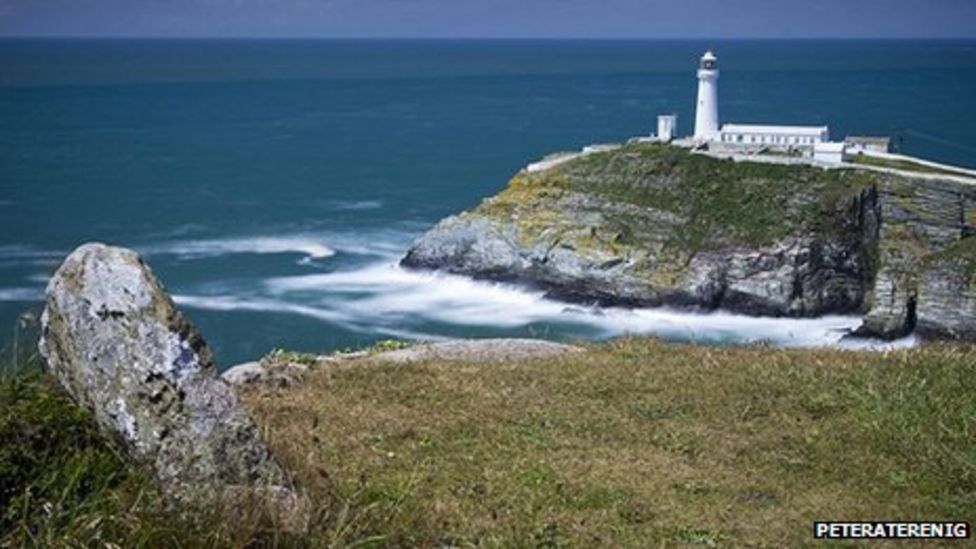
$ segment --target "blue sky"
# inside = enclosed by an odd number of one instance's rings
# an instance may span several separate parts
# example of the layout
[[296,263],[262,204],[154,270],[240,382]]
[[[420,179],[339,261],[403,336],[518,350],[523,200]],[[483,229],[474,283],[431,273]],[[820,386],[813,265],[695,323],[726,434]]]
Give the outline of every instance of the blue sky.
[[976,37],[976,0],[0,0],[0,36],[65,36],[370,37],[656,38],[881,37]]

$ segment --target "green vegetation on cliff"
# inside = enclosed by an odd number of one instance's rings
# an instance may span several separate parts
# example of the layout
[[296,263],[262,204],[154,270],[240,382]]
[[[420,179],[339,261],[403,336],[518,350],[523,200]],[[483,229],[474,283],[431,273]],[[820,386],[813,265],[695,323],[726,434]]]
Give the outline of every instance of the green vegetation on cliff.
[[938,252],[928,255],[925,259],[925,267],[929,267],[947,264],[954,271],[959,273],[965,280],[969,288],[976,289],[976,238],[966,238]]
[[772,244],[781,239],[806,233],[834,234],[850,228],[835,223],[859,192],[878,180],[874,173],[856,170],[829,170],[803,165],[787,165],[721,160],[674,146],[644,143],[627,145],[612,151],[589,154],[541,172],[517,174],[506,189],[486,202],[477,210],[495,217],[517,216],[518,225],[527,233],[539,232],[540,227],[566,225],[565,229],[577,221],[560,208],[560,200],[604,216],[600,231],[611,235],[604,242],[619,245],[643,245],[667,227],[669,236],[664,242],[666,248],[684,253],[735,245],[754,247]]

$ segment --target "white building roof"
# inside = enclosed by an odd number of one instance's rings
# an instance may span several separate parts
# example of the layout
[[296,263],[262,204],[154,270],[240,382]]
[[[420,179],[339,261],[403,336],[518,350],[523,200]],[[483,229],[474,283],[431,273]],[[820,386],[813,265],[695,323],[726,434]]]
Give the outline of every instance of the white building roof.
[[882,144],[886,144],[890,143],[891,139],[889,137],[877,136],[847,136],[844,140],[850,143]]
[[814,146],[815,151],[819,152],[832,153],[840,153],[844,151],[846,144],[843,142],[823,142],[817,143]]
[[721,128],[721,133],[746,134],[762,134],[785,135],[814,136],[819,136],[828,131],[828,126],[789,126],[767,125],[735,124],[724,124]]

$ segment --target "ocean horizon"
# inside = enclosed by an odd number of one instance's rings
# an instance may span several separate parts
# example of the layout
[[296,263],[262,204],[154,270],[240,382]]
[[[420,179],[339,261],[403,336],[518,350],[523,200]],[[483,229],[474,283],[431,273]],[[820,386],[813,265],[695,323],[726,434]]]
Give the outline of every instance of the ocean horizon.
[[888,135],[905,154],[976,168],[976,40],[803,39],[799,40],[323,39],[100,39],[0,38],[0,335],[0,349],[9,350],[19,314],[40,309],[44,284],[67,253],[83,242],[100,241],[137,249],[212,345],[222,367],[257,358],[276,347],[315,352],[361,347],[386,338],[425,339],[501,336],[594,340],[629,334],[652,334],[674,340],[718,343],[763,341],[800,346],[837,344],[858,318],[778,319],[646,309],[601,308],[553,301],[532,288],[401,269],[396,264],[413,239],[444,217],[470,207],[501,189],[520,168],[548,154],[651,133],[657,113],[676,112],[680,134],[692,132],[697,58],[710,47],[720,58],[719,103],[722,122],[826,124],[835,138],[855,134]]

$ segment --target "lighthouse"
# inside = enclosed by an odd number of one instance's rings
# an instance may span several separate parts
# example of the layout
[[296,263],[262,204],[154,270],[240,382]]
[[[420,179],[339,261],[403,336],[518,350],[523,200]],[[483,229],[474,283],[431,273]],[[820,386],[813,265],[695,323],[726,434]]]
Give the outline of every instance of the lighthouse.
[[694,132],[694,139],[699,140],[712,140],[716,138],[719,130],[718,119],[718,97],[717,82],[719,74],[717,59],[711,51],[707,51],[701,58],[697,75],[699,81]]

